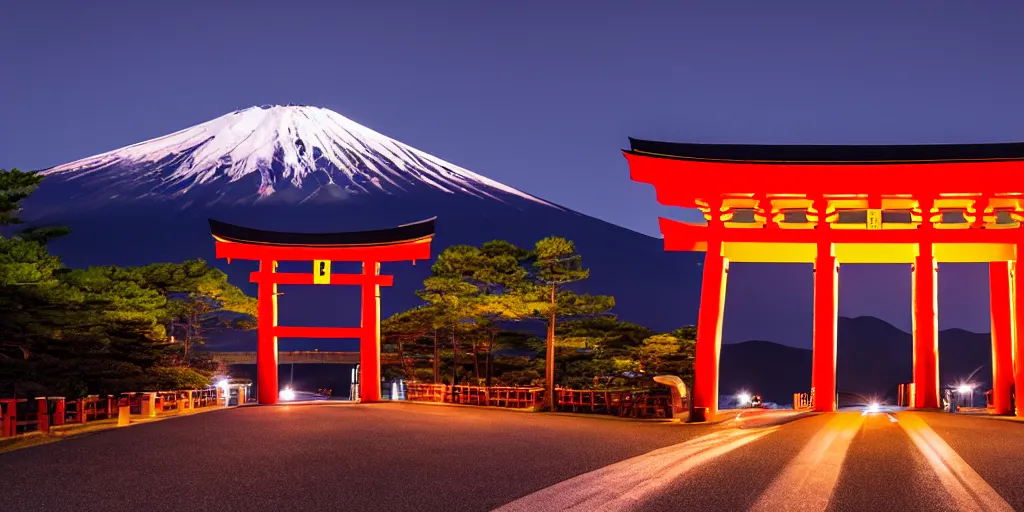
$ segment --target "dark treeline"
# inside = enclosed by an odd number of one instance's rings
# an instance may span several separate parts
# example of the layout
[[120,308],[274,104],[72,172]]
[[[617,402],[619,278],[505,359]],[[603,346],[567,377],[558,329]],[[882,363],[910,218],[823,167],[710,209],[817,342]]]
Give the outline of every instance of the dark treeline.
[[[78,396],[132,391],[195,388],[208,385],[218,366],[197,347],[203,344],[204,332],[222,321],[217,313],[226,310],[254,316],[255,301],[227,282],[226,275],[200,260],[133,267],[108,266],[69,270],[47,250],[46,241],[69,232],[59,227],[35,227],[15,231],[19,205],[39,184],[43,177],[34,173],[0,170],[0,223],[14,235],[0,237],[0,396],[32,397],[45,395]],[[252,321],[235,321],[234,328],[253,328]]]

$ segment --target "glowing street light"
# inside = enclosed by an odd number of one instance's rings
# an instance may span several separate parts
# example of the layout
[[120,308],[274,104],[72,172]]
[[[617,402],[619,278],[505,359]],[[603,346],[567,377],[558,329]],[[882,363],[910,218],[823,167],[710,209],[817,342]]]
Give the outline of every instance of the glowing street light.
[[285,388],[279,392],[279,399],[283,401],[291,401],[295,399],[295,392],[289,388]]
[[222,379],[215,385],[222,391],[224,398],[224,404],[225,406],[229,405],[230,401],[230,384],[228,380]]
[[737,396],[740,406],[751,403],[751,395],[745,392],[740,392]]
[[972,393],[974,389],[971,385],[967,384],[963,384],[958,387],[957,391],[962,394],[965,394]]
[[865,412],[870,413],[875,413],[879,412],[880,408],[879,404],[877,403],[873,403],[869,404],[865,411]]

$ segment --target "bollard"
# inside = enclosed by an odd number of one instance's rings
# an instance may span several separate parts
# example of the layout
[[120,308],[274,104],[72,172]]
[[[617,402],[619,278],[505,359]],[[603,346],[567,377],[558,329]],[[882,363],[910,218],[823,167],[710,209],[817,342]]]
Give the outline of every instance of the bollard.
[[182,412],[185,408],[185,402],[184,397],[182,397],[181,393],[176,393],[175,409],[179,412]]
[[690,421],[691,422],[702,422],[709,421],[713,418],[709,418],[710,414],[709,408],[705,407],[694,407]]
[[15,404],[12,402],[0,401],[0,437],[9,437],[14,435],[13,431],[14,427],[14,419],[10,412],[14,410]]
[[130,424],[130,406],[124,405],[126,406],[120,406],[118,410],[118,426],[126,426]]
[[56,426],[63,425],[66,423],[66,401],[65,397],[50,397],[50,400],[54,400],[53,417],[52,425]]
[[48,433],[50,424],[49,417],[48,400],[44,397],[36,397],[37,407],[37,421],[36,425],[37,431],[41,432]]
[[139,401],[141,401],[140,414],[144,417],[156,417],[156,406],[155,393],[148,392],[143,394]]
[[17,435],[17,400],[10,400],[7,404],[7,411],[5,415],[6,418],[7,436],[13,436]]

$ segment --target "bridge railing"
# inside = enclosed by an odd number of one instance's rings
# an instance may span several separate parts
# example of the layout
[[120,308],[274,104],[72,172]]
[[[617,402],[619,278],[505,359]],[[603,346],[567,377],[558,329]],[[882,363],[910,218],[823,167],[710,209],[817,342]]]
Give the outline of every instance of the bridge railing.
[[101,396],[97,395],[91,395],[86,397],[73,400],[66,402],[66,407],[65,411],[67,423],[85,423],[92,421],[103,419],[111,419],[117,416],[117,399],[112,395]]
[[407,400],[415,401],[512,408],[527,408],[539,405],[543,398],[543,388],[535,387],[504,387],[498,386],[486,387],[482,386],[433,384],[411,382],[407,384]]
[[[672,396],[659,391],[629,390],[583,390],[558,387],[556,391],[556,406],[559,411],[613,415],[626,417],[647,418],[672,417]],[[481,386],[433,384],[411,382],[407,384],[407,396],[409,401],[415,401],[509,408],[538,408],[543,405],[545,390],[539,387],[523,387]]]
[[[556,388],[558,409],[562,411],[573,412],[616,415],[622,417],[647,418],[669,418],[673,416],[672,409],[672,396],[662,391],[636,390],[580,390],[568,388]],[[679,407],[686,409],[685,396]]]
[[809,394],[807,393],[794,393],[794,410],[804,410],[813,408],[813,403]]
[[131,414],[142,414],[149,395],[155,395],[154,408],[156,412],[178,409],[198,409],[218,404],[217,389],[204,389],[157,392],[141,392],[125,393],[118,397],[111,395],[90,395],[82,398],[67,400],[63,397],[41,397],[33,399],[0,399],[0,438],[11,437],[32,432],[49,432],[51,426],[58,426],[68,424],[82,424],[99,420],[111,420],[117,418],[119,407],[128,406]]

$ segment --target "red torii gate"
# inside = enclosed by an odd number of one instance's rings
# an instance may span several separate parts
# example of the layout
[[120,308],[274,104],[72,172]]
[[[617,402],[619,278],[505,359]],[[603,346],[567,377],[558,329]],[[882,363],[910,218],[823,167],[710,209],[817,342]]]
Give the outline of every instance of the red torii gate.
[[[718,403],[719,359],[726,281],[730,261],[812,263],[815,269],[812,386],[816,411],[835,411],[838,272],[840,263],[910,263],[912,268],[914,407],[939,407],[937,300],[938,262],[980,262],[989,263],[993,354],[993,403],[996,414],[1010,413],[1013,389],[1024,390],[1024,343],[1018,343],[1024,323],[1024,279],[1017,276],[1024,254],[1024,143],[899,146],[782,146],[670,143],[630,139],[631,148],[624,151],[633,180],[654,185],[659,204],[702,210],[707,224],[694,224],[659,218],[666,250],[705,252],[695,366],[694,405],[715,414]],[[1024,399],[1016,400],[1016,414],[1024,417]]]
[[[258,321],[257,368],[258,400],[260,404],[276,404],[278,400],[278,338],[358,338],[360,342],[360,399],[363,403],[380,401],[380,286],[391,286],[394,277],[380,274],[380,262],[426,260],[430,258],[430,245],[435,232],[433,219],[382,230],[332,233],[300,233],[265,231],[233,225],[211,219],[209,223],[216,247],[216,258],[251,260],[259,261],[259,271],[251,273],[250,281],[258,284]],[[315,327],[279,326],[277,319],[277,284],[303,284],[356,285],[361,287],[361,327]],[[277,273],[277,261],[312,261],[312,273]],[[363,271],[359,274],[331,274],[331,261],[362,262]]]

